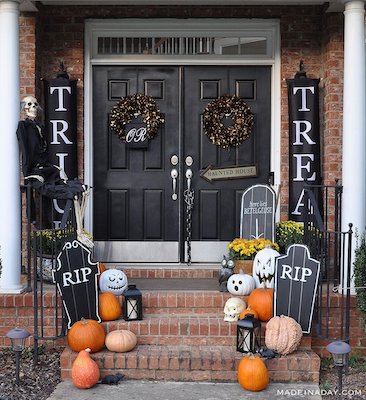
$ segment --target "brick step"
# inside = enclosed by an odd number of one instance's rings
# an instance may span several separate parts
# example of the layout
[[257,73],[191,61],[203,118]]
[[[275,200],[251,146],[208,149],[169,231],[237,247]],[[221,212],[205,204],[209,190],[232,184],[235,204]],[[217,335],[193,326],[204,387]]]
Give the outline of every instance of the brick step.
[[[154,314],[147,316],[141,321],[125,321],[122,319],[102,323],[105,328],[106,333],[116,330],[123,329],[132,331],[137,335],[139,344],[146,345],[193,345],[211,346],[219,344],[223,346],[236,346],[237,322],[227,322],[223,320],[223,313],[219,315],[211,315],[207,314],[203,315],[160,315]],[[311,336],[304,335],[300,344],[300,349],[311,349]],[[265,323],[262,323],[262,344],[264,344]]]
[[[219,264],[214,266],[202,267],[198,268],[184,267],[181,266],[176,268],[160,267],[155,267],[148,266],[144,268],[140,267],[117,267],[124,271],[126,275],[129,279],[140,278],[150,279],[171,278],[176,278],[183,279],[188,278],[195,279],[199,278],[206,279],[214,278],[217,279],[217,275],[220,268]],[[113,268],[109,267],[107,263],[107,268]]]
[[[92,354],[92,358],[98,363],[102,376],[118,373],[124,374],[127,379],[144,380],[187,381],[221,381],[232,382],[237,381],[237,369],[239,361],[245,355],[235,351],[232,346],[194,346],[180,345],[172,346],[144,345],[138,344],[135,349],[127,353],[114,353],[106,350]],[[279,382],[293,382],[298,381],[319,382],[320,358],[311,350],[299,350],[289,355],[265,361],[269,370],[271,380]],[[66,347],[63,352],[60,361],[62,379],[70,379],[71,365],[77,354]]]

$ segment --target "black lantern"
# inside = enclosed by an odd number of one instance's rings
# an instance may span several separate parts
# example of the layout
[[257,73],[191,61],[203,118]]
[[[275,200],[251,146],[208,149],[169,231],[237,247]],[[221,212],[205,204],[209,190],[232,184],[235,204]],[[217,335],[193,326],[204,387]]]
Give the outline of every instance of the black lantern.
[[134,284],[130,284],[124,292],[124,299],[123,316],[124,320],[128,321],[137,320],[142,320],[142,295],[140,290]]
[[238,320],[237,327],[237,351],[244,353],[255,353],[260,348],[261,336],[261,322],[254,318],[253,314],[247,314],[244,319]]
[[26,338],[30,336],[30,333],[26,330],[16,327],[7,333],[6,336],[10,338],[11,339],[12,349],[14,352],[16,356],[16,384],[19,385],[19,379],[20,359],[20,355],[23,350],[25,347],[25,342]]

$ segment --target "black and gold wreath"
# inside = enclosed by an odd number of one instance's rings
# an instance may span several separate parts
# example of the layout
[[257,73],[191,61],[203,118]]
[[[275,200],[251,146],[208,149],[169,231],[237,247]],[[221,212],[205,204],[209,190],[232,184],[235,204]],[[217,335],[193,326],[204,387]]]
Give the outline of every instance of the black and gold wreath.
[[[250,134],[251,133],[254,121],[254,116],[245,102],[237,96],[224,95],[210,102],[204,109],[202,114],[203,126],[205,133],[213,144],[225,148],[238,146],[245,141]],[[223,121],[226,118],[231,118],[233,123],[226,127]]]
[[153,139],[164,122],[164,114],[161,113],[154,99],[143,94],[136,94],[122,97],[116,105],[111,109],[110,126],[120,139],[126,141],[125,125],[130,123],[136,118],[141,115],[143,121],[146,125],[147,136],[149,139]]

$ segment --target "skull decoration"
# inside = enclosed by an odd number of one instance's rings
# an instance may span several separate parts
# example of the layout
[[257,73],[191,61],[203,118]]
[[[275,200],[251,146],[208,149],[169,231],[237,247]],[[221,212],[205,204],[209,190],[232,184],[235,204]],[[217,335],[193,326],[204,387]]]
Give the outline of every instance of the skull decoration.
[[123,271],[115,269],[110,269],[105,271],[101,274],[100,279],[99,285],[101,292],[110,292],[116,295],[120,295],[126,290],[128,286],[128,282],[127,277]]
[[238,321],[240,313],[246,308],[246,303],[241,299],[237,297],[232,297],[227,300],[225,304],[224,311],[224,321],[231,322]]
[[27,117],[31,119],[32,120],[36,119],[38,113],[41,109],[36,98],[32,96],[28,96],[24,98],[23,97],[21,104],[22,111],[24,111]]
[[280,255],[277,251],[271,248],[264,248],[257,253],[254,259],[253,264],[253,272],[252,274],[256,284],[257,288],[262,286],[264,282],[267,288],[274,288],[275,263],[276,258]]

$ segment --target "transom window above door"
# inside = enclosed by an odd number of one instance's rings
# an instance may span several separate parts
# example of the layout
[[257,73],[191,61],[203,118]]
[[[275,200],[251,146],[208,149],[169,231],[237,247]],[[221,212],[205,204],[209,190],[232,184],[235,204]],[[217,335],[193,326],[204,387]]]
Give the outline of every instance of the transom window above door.
[[161,59],[165,57],[187,57],[201,59],[206,59],[210,57],[228,59],[255,59],[257,63],[259,59],[268,60],[274,59],[274,43],[278,30],[278,23],[271,21],[231,20],[229,24],[227,20],[180,20],[129,20],[91,21],[87,26],[91,32],[92,48],[92,58],[96,60],[132,57],[146,60],[156,58]]

